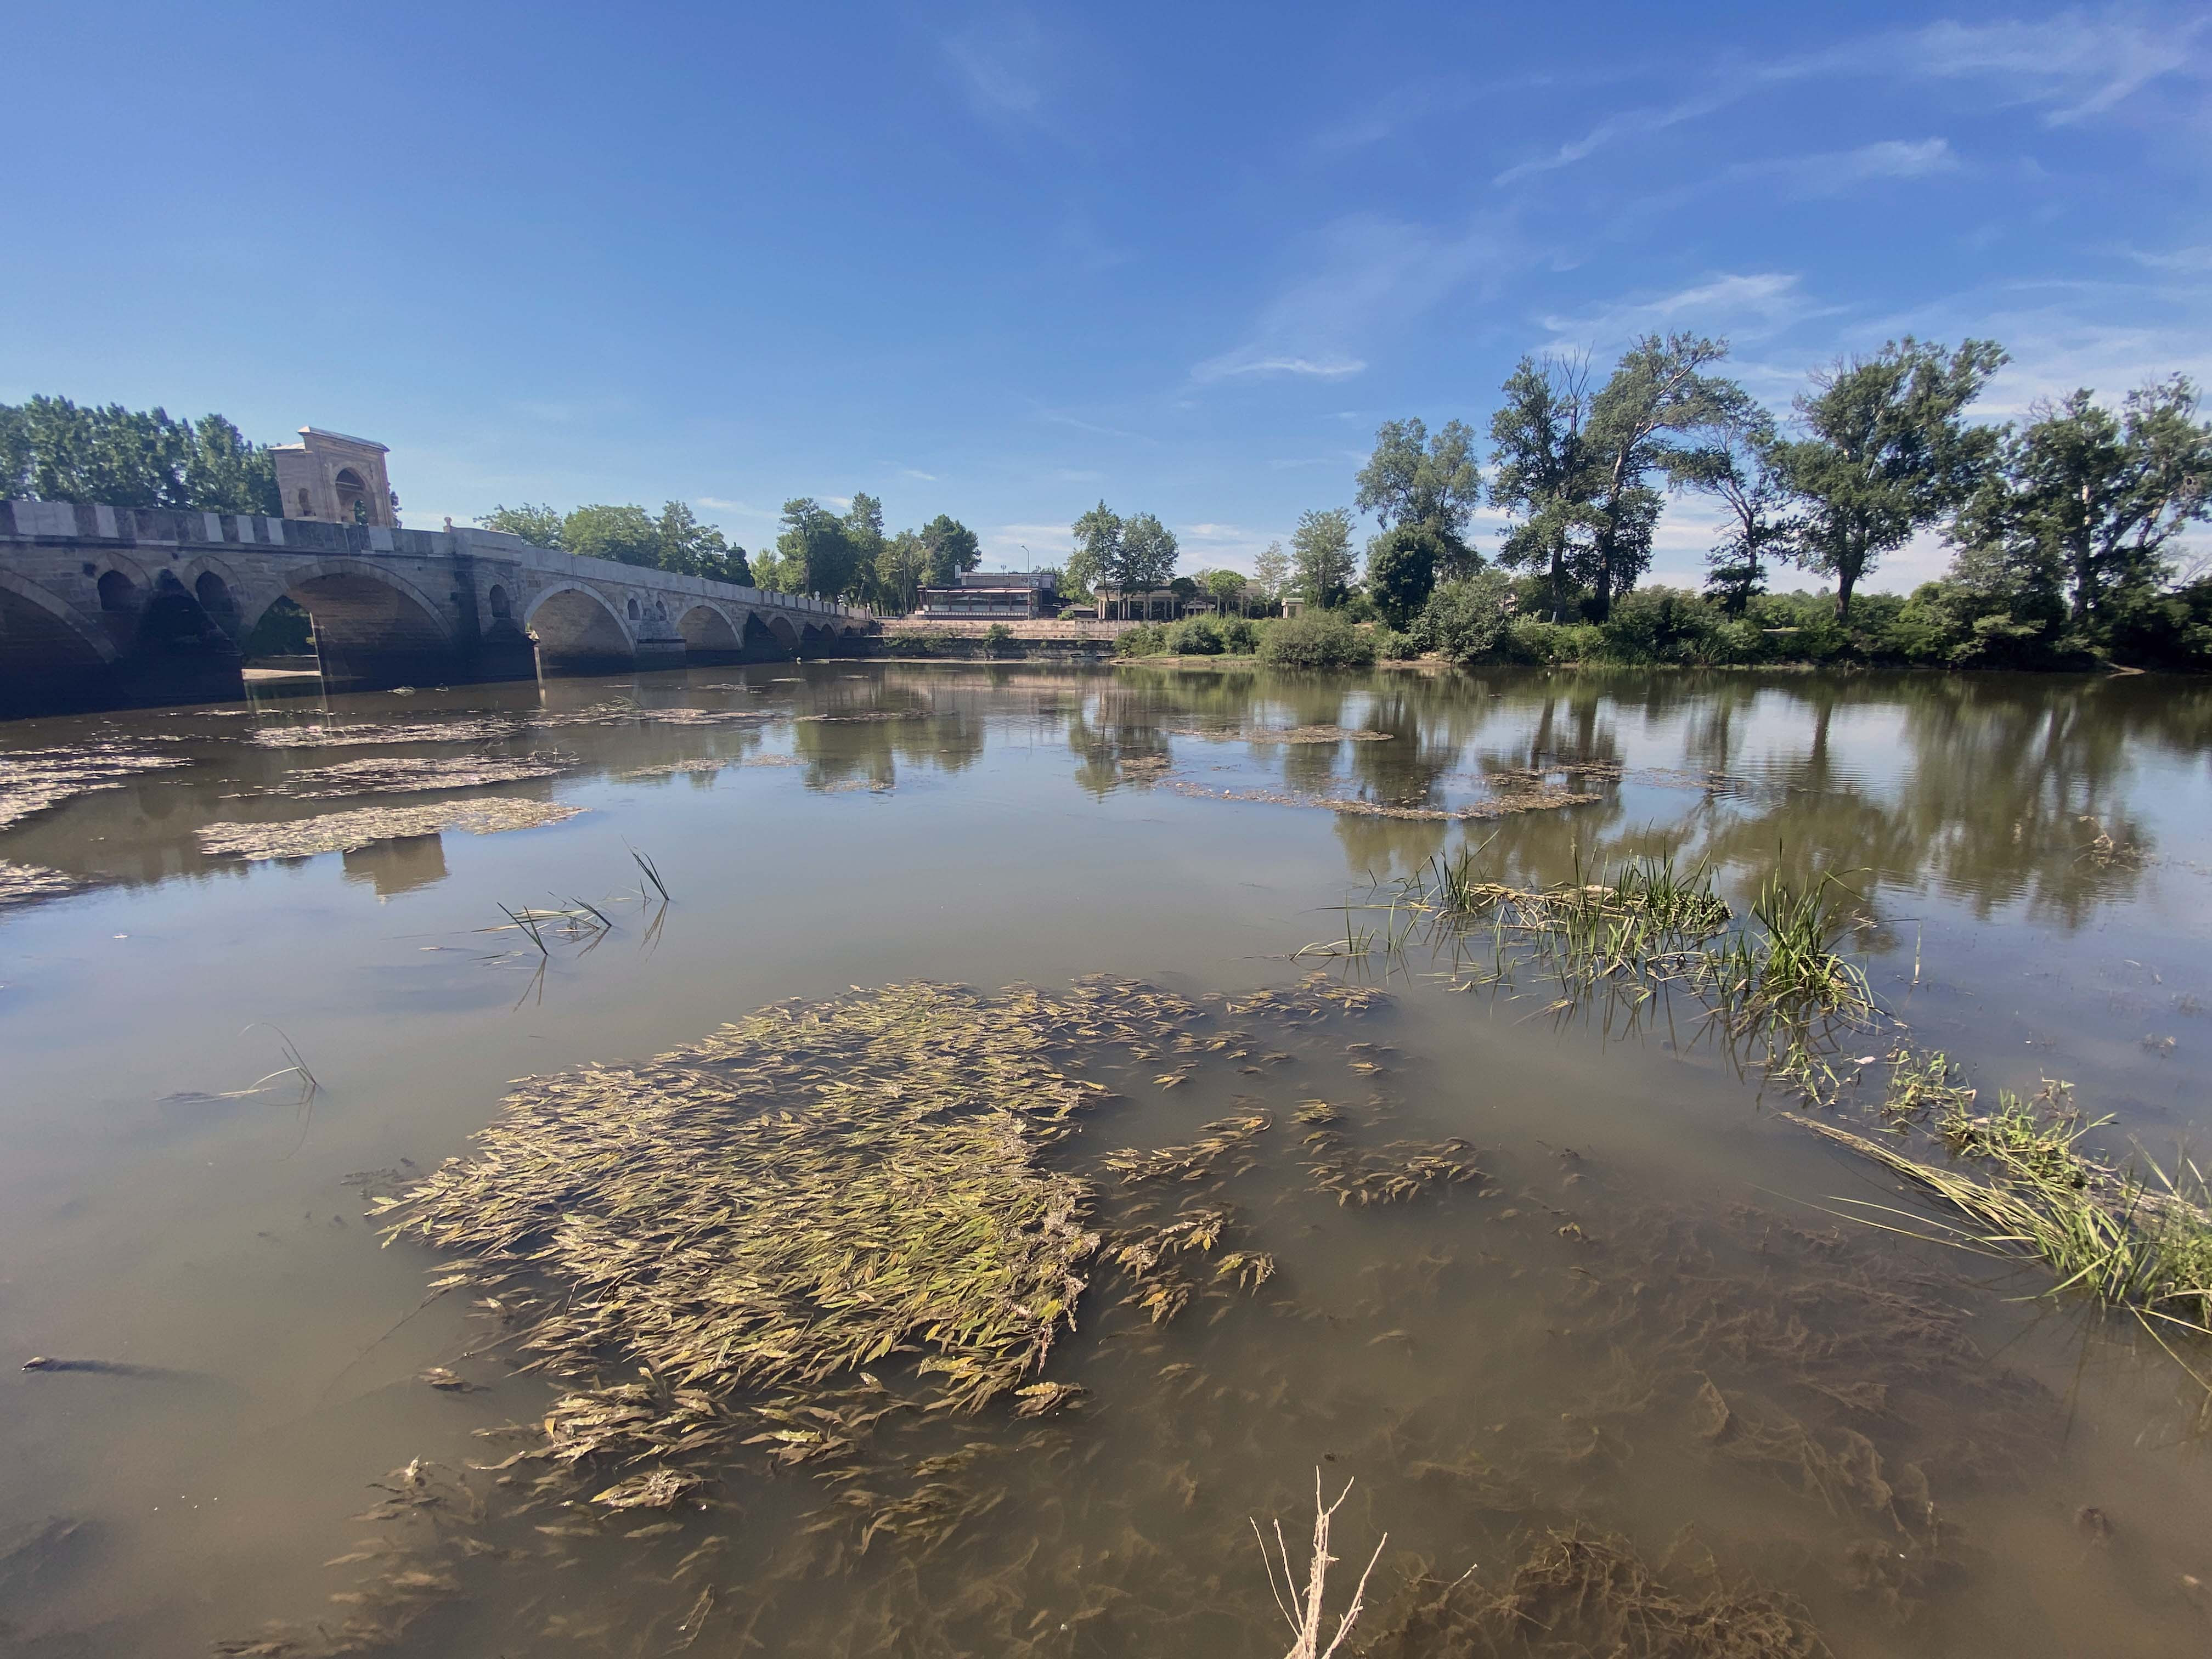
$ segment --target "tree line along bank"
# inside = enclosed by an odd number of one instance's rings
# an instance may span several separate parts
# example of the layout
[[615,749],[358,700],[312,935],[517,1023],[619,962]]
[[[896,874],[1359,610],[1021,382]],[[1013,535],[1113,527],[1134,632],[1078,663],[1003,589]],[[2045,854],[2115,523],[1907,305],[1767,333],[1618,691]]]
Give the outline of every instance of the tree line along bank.
[[[1376,520],[1360,578],[1352,508],[1302,513],[1287,550],[1271,545],[1250,574],[1220,569],[1178,577],[1176,535],[1149,512],[1124,518],[1103,501],[1075,520],[1057,586],[1073,601],[1101,589],[1164,589],[1211,599],[1222,616],[1179,623],[1182,654],[1256,653],[1270,635],[1307,641],[1292,654],[1342,656],[1346,629],[1360,625],[1382,655],[1530,662],[1852,662],[2034,667],[2098,663],[2212,670],[2212,582],[2182,538],[2212,516],[2212,435],[2194,385],[2179,374],[2140,387],[2111,407],[2087,389],[2034,405],[2024,422],[1996,424],[1967,415],[2007,355],[1987,340],[1948,348],[1908,337],[1814,372],[1784,421],[1722,372],[1727,343],[1680,332],[1640,338],[1601,380],[1587,356],[1524,356],[1502,386],[1484,475],[1474,429],[1455,419],[1432,434],[1419,418],[1385,422],[1355,479],[1357,511]],[[860,492],[841,514],[805,496],[786,502],[775,544],[750,556],[674,501],[656,515],[638,506],[499,507],[479,521],[545,547],[905,613],[923,586],[950,585],[981,562],[975,532],[944,514],[920,527],[886,534],[880,501]],[[19,496],[229,511],[278,511],[269,455],[218,415],[195,421],[42,398],[0,409],[0,485]],[[1719,521],[1703,591],[1641,586],[1668,501],[1686,495],[1710,500]],[[1860,591],[1883,559],[1928,532],[1951,549],[1948,574],[1905,596]],[[1293,628],[1236,624],[1291,597],[1334,620]],[[1771,578],[1793,568],[1833,584],[1832,592],[1769,592]],[[1503,520],[1487,556],[1471,539],[1476,514],[1486,503]],[[1130,648],[1169,649],[1167,634],[1143,631]]]

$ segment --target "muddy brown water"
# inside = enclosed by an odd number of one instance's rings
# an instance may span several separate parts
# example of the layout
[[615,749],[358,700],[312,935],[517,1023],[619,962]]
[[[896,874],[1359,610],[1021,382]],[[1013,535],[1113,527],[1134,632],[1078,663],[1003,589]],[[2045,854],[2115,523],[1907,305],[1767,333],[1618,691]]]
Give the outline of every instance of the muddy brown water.
[[[359,1609],[363,1547],[441,1546],[437,1589],[386,1652],[1275,1654],[1286,1646],[1248,1519],[1306,1534],[1316,1467],[1335,1496],[1338,1596],[1387,1529],[1359,1632],[1382,1652],[1456,1651],[1414,1605],[1468,1569],[1494,1588],[1556,1531],[1620,1540],[1673,1589],[1770,1595],[1836,1654],[2196,1654],[2212,1637],[2212,1491],[2201,1388],[2130,1325],[2041,1297],[2039,1276],[1837,1220],[1838,1198],[1899,1201],[1894,1188],[1807,1134],[1678,1007],[1632,1024],[1455,988],[1425,953],[1319,966],[1386,994],[1369,1010],[1266,1030],[1229,1009],[1253,988],[1296,984],[1366,890],[1471,844],[1500,878],[1530,884],[1656,851],[1708,863],[1740,909],[1771,872],[1849,872],[1867,907],[1854,946],[1889,1018],[1964,1061],[1984,1091],[2068,1079],[2115,1152],[2204,1138],[2212,1029],[2212,686],[2139,678],[1499,674],[1359,678],[830,663],[24,721],[0,727],[0,854],[23,896],[0,915],[0,1653],[165,1656],[264,1638],[302,1652]],[[1257,1061],[1206,1056],[1170,1088],[1133,1066],[1058,1159],[1097,1181],[1106,1154],[1185,1144],[1231,1115],[1270,1121],[1220,1195],[1276,1276],[1149,1324],[1101,1263],[1047,1374],[1088,1390],[1079,1407],[1033,1422],[998,1408],[917,1430],[959,1523],[940,1537],[827,1525],[838,1486],[744,1461],[720,1471],[712,1507],[622,1517],[440,1514],[386,1501],[499,1454],[477,1431],[541,1415],[553,1385],[508,1366],[477,1314],[425,1291],[440,1261],[413,1242],[381,1248],[365,1201],[467,1150],[515,1079],[668,1052],[767,1004],[918,979],[1052,988],[1103,972],[1199,1000],[1212,1030],[1251,1027]],[[1328,1101],[1355,1150],[1463,1138],[1484,1175],[1364,1209],[1316,1190],[1301,1104]],[[308,857],[254,859],[255,828],[382,810],[402,835]],[[542,956],[498,908],[574,908],[599,907],[612,931],[553,927]],[[1765,1652],[1648,1624],[1626,1652]],[[1573,1632],[1531,1620],[1483,1637],[1506,1651],[1565,1651]],[[310,1099],[282,1077],[289,1041],[322,1085]],[[629,852],[647,854],[674,897],[663,910]]]

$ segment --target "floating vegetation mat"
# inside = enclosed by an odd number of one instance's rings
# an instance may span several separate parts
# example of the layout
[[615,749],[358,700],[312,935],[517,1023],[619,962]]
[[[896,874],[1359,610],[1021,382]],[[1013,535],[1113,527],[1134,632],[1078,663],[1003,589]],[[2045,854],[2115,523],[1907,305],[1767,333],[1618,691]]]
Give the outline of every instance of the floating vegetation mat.
[[1323,809],[1344,814],[1409,821],[1462,822],[1484,820],[1560,809],[1601,800],[1599,794],[1547,787],[1520,790],[1458,807],[1431,807],[1345,797],[1305,794],[1261,789],[1224,788],[1170,779],[1166,786],[1180,793],[1198,798]]
[[483,743],[511,737],[525,728],[526,722],[517,719],[483,717],[454,719],[431,723],[356,722],[270,725],[258,727],[251,733],[251,740],[263,746],[275,748],[346,747],[436,744]]
[[0,907],[58,896],[80,890],[85,884],[77,878],[44,866],[0,860]]
[[562,755],[541,753],[518,757],[382,758],[343,763],[296,772],[284,781],[282,793],[299,799],[325,799],[368,794],[436,792],[559,776],[574,767],[575,762]]
[[122,744],[100,744],[82,747],[11,751],[0,755],[0,830],[87,793],[118,788],[141,775],[174,769],[190,763],[178,757],[150,754]]
[[1173,734],[1218,742],[1239,741],[1259,745],[1293,745],[1332,744],[1342,742],[1382,742],[1394,740],[1394,733],[1362,728],[1345,728],[1331,723],[1283,727],[1204,728],[1176,728]]
[[517,798],[493,797],[403,807],[361,809],[298,820],[261,823],[218,822],[198,830],[202,851],[211,856],[235,856],[252,860],[301,858],[324,853],[352,851],[383,841],[460,830],[480,835],[538,827],[562,821],[587,810],[576,805]]

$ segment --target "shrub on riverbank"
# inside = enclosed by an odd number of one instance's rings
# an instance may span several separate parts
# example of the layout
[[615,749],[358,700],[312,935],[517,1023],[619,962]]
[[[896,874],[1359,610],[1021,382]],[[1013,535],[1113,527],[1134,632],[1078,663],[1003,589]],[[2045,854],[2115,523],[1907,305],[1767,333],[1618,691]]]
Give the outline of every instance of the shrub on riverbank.
[[1373,630],[1356,627],[1339,611],[1310,611],[1300,616],[1276,620],[1267,624],[1258,651],[1261,661],[1270,666],[1297,669],[1328,669],[1371,666],[1378,658],[1381,642]]

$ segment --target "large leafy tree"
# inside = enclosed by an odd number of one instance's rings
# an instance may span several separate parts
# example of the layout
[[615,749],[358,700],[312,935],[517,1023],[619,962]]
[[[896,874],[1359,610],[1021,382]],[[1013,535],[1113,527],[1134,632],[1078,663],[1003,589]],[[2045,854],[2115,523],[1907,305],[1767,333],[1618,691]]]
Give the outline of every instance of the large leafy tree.
[[212,413],[191,422],[174,419],[160,408],[137,412],[118,405],[79,406],[65,398],[33,397],[20,406],[0,405],[0,495],[125,507],[281,514],[273,459],[265,447],[248,442],[232,422]]
[[1683,434],[1710,419],[1735,388],[1704,372],[1726,355],[1727,343],[1686,333],[1644,337],[1626,354],[1604,386],[1592,398],[1581,447],[1589,477],[1583,490],[1589,534],[1589,576],[1595,614],[1602,621],[1616,597],[1632,589],[1651,560],[1653,538],[1665,498],[1653,483],[1654,475],[1670,472],[1684,452]]
[[1137,589],[1165,587],[1173,580],[1180,548],[1176,536],[1154,514],[1141,512],[1132,516],[1122,524],[1121,540],[1121,565],[1118,585]]
[[1510,515],[1498,560],[1508,567],[1539,572],[1544,579],[1544,605],[1555,618],[1571,598],[1583,568],[1588,544],[1586,500],[1588,476],[1585,434],[1590,404],[1588,364],[1581,357],[1523,357],[1502,386],[1505,400],[1491,419],[1493,471],[1490,499]]
[[512,507],[501,504],[479,517],[477,523],[483,528],[518,536],[535,547],[559,550],[565,546],[562,538],[565,515],[550,506],[526,503]]
[[2065,611],[2078,627],[2094,623],[2111,599],[2153,592],[2167,575],[2166,550],[2186,526],[2212,518],[2212,424],[2198,421],[2198,392],[2186,377],[2177,375],[2135,391],[2117,413],[2098,404],[2090,390],[2078,390],[2061,402],[2036,404],[2032,422],[2004,447],[2001,465],[1989,471],[1950,532],[1965,563],[1984,574],[2007,572],[2033,605]]
[[656,563],[660,569],[742,585],[751,585],[751,574],[744,549],[730,545],[718,529],[700,523],[687,502],[669,500],[656,521]]
[[1413,521],[1387,531],[1370,543],[1367,559],[1367,591],[1382,616],[1394,629],[1405,629],[1427,602],[1448,558],[1447,547],[1437,532],[1425,524]]
[[1387,422],[1378,429],[1371,457],[1357,475],[1357,507],[1376,514],[1385,531],[1418,526],[1425,529],[1443,550],[1443,561],[1452,575],[1479,565],[1465,538],[1471,517],[1480,499],[1480,473],[1474,455],[1476,434],[1462,422],[1453,419],[1431,436],[1421,419]]
[[922,527],[920,535],[927,554],[927,585],[949,586],[956,584],[961,574],[976,569],[981,560],[980,540],[975,532],[957,520],[940,513]]
[[1073,549],[1063,568],[1071,584],[1085,592],[1118,585],[1122,564],[1123,520],[1103,500],[1077,519],[1072,526]]
[[1295,586],[1307,601],[1318,608],[1333,608],[1345,599],[1355,571],[1351,545],[1352,514],[1346,508],[1310,510],[1302,513],[1293,533],[1291,557],[1295,574]]
[[883,596],[888,608],[900,613],[911,612],[919,603],[919,592],[927,578],[928,551],[919,530],[903,530],[887,538],[878,557],[874,586]]
[[1200,573],[1196,579],[1199,586],[1211,596],[1224,614],[1245,608],[1250,581],[1241,573],[1229,568],[1214,568]]
[[633,565],[659,568],[661,545],[659,523],[640,505],[589,504],[577,507],[564,519],[561,539],[566,550],[578,556],[599,558]]
[[783,506],[782,528],[776,541],[774,573],[786,591],[835,599],[846,594],[856,574],[859,556],[844,522],[811,497],[787,500]]
[[1279,604],[1291,580],[1291,563],[1279,542],[1272,542],[1255,560],[1254,585],[1261,599],[1271,606]]
[[1741,387],[1729,387],[1720,396],[1695,435],[1695,443],[1669,463],[1671,482],[1715,497],[1725,510],[1725,527],[1708,555],[1707,591],[1730,615],[1742,615],[1752,599],[1765,590],[1767,568],[1774,561],[1789,556],[1796,526],[1787,510],[1788,494],[1772,471],[1771,457],[1778,436],[1771,415]]
[[1969,498],[1986,474],[2003,439],[1996,428],[1967,423],[1963,414],[2008,357],[1993,342],[1968,339],[1954,351],[1907,337],[1869,356],[1846,359],[1813,376],[1813,389],[1794,402],[1803,437],[1775,447],[1775,470],[1800,507],[1799,561],[1811,570],[1836,578],[1838,616],[1848,618],[1852,592],[1881,558]]

